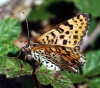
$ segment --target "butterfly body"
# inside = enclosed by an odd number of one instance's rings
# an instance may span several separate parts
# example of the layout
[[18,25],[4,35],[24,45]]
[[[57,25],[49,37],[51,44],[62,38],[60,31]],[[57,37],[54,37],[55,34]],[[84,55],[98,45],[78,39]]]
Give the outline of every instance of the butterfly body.
[[70,72],[78,73],[79,71],[79,67],[83,66],[86,61],[86,59],[84,55],[80,50],[80,44],[83,38],[86,33],[87,28],[88,30],[88,25],[89,19],[88,14],[83,14],[79,15],[75,17],[73,17],[73,18],[63,22],[55,27],[51,30],[44,34],[34,41],[35,43],[30,44],[29,48],[31,53],[32,58],[33,58],[37,61],[43,64],[47,67],[47,69],[59,71],[60,70],[66,70]]

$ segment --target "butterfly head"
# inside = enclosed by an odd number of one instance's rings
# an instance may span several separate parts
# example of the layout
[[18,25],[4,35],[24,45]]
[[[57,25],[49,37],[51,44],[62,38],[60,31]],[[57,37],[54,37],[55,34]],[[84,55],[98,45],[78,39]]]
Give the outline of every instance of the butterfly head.
[[29,48],[30,46],[30,41],[29,39],[25,46],[25,48]]
[[31,44],[30,40],[26,41],[21,41],[18,43],[23,43],[24,48],[30,48]]

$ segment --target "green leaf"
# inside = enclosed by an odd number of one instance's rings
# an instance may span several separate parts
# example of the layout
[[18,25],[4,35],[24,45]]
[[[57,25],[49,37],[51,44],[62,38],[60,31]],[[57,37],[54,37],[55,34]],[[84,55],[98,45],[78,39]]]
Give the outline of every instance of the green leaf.
[[40,70],[39,70],[35,73],[37,77],[37,79],[42,83],[40,84],[46,85],[50,84],[55,88],[74,88],[73,84],[72,83],[67,77],[68,76],[66,76],[62,74],[58,73],[58,76],[57,73],[54,71],[49,70],[45,69],[44,70],[42,69]]
[[88,81],[89,88],[100,88],[100,77],[95,77],[97,78],[94,78]]
[[89,51],[86,55],[86,63],[83,67],[83,72],[85,76],[92,76],[100,74],[100,50],[96,50],[98,51]]
[[0,44],[0,57],[9,57],[7,56],[8,54],[8,53],[12,52],[14,54],[19,51],[18,47],[11,43],[7,43],[9,44]]
[[61,71],[61,73],[62,73],[68,77],[73,83],[80,83],[84,81],[85,79],[85,77],[83,75],[79,74],[70,73],[66,71]]
[[12,18],[6,18],[8,19],[1,20],[0,23],[0,43],[4,44],[7,43],[11,43],[16,39],[17,39],[20,34],[21,30],[21,27],[18,21]]
[[[89,13],[90,14],[94,17],[99,17],[100,15],[100,5],[97,3],[100,3],[100,0],[95,0],[97,1],[93,0],[74,0],[76,5],[81,12]],[[91,5],[91,3],[92,3],[92,4]]]
[[32,73],[32,69],[29,64],[26,63],[21,60],[17,59],[19,58],[13,59],[12,58],[7,56],[9,52],[13,53],[14,54],[17,50],[18,52],[18,48],[12,44],[0,44],[1,48],[0,46],[0,74],[6,74],[6,76],[11,78],[12,77],[23,75],[28,75]]
[[32,69],[29,64],[25,63],[22,61],[18,59],[4,58],[0,58],[0,74],[5,74],[6,76],[6,77],[10,78],[23,75],[30,75],[32,73]]

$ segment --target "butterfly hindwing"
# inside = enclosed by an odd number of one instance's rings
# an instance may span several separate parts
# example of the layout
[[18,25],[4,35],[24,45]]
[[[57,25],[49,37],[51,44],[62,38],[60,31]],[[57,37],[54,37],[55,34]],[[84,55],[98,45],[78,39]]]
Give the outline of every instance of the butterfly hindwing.
[[[85,61],[85,58],[83,54],[77,51],[80,51],[77,49],[75,50],[74,48],[74,50],[71,48],[61,46],[47,45],[43,46],[45,45],[39,45],[39,46],[32,48],[32,53],[35,53],[35,58],[36,58],[48,68],[51,69],[58,71],[58,69],[63,70],[68,70],[66,71],[77,73],[79,69],[80,66],[84,65]],[[50,68],[51,66],[55,66],[54,68]],[[53,64],[50,64],[51,63]]]

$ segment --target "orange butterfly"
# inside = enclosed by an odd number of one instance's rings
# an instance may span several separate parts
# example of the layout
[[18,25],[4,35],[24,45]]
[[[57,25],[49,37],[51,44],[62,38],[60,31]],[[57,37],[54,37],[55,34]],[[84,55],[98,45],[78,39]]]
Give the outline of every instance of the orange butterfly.
[[66,70],[70,72],[78,73],[79,71],[79,67],[84,65],[85,61],[86,63],[86,59],[85,57],[80,50],[80,44],[84,36],[85,35],[88,28],[89,21],[89,17],[88,14],[80,14],[82,15],[77,15],[77,16],[63,22],[54,27],[53,29],[44,34],[34,41],[34,43],[31,43],[29,39],[28,43],[27,43],[25,48],[29,48],[32,58],[33,58],[37,61],[43,64],[47,69],[59,71],[62,70]]

